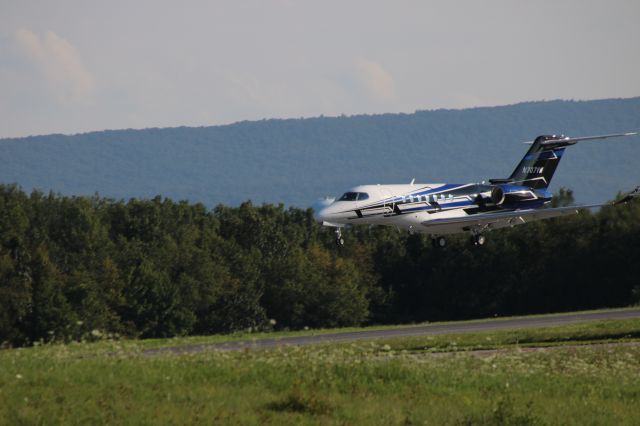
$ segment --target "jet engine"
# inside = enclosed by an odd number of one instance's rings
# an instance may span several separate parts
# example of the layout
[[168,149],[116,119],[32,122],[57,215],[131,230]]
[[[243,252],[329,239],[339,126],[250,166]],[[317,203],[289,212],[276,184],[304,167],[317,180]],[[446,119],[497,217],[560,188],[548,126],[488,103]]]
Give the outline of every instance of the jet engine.
[[502,185],[500,186],[494,186],[491,191],[490,197],[492,203],[499,206],[504,205],[509,205],[528,200],[537,198],[530,188],[521,186],[507,185]]

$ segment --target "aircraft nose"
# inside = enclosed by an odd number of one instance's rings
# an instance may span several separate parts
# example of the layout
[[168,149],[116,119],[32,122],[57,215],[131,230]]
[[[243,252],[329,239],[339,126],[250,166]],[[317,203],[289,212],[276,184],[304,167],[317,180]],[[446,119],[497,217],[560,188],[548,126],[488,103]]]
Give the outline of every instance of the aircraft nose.
[[323,208],[318,211],[315,211],[314,214],[314,218],[316,222],[321,224],[324,220],[326,216],[325,217],[325,212],[326,208]]
[[332,198],[323,198],[325,199],[318,200],[312,207],[314,211],[314,218],[316,222],[322,224],[322,222],[327,220],[328,212],[328,206],[335,200]]

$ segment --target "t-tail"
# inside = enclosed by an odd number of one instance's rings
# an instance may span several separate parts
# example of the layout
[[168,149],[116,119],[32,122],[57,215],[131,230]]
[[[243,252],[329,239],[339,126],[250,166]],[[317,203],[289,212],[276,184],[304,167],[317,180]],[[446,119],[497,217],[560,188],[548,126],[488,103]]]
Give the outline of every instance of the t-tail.
[[545,135],[539,136],[532,142],[525,142],[533,145],[531,147],[508,179],[494,179],[490,181],[493,183],[510,183],[529,187],[533,189],[544,189],[548,187],[567,146],[575,144],[580,141],[602,139],[625,136],[637,135],[636,131],[630,133],[610,134],[606,135],[572,138],[561,135]]

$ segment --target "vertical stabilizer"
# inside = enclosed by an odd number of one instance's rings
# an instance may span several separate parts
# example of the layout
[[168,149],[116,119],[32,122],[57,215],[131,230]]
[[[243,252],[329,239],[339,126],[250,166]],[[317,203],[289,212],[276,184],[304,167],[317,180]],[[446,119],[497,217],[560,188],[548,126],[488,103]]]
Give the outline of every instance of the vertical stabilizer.
[[565,150],[565,144],[545,144],[546,141],[555,140],[562,140],[563,136],[549,135],[537,137],[528,151],[509,178],[513,183],[537,189],[548,187]]

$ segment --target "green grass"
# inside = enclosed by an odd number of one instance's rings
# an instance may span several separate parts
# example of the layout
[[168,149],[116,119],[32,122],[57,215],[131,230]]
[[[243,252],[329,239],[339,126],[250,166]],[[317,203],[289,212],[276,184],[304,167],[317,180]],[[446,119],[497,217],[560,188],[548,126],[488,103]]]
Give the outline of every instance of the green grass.
[[[116,341],[63,345],[53,345],[0,351],[0,424],[189,424],[453,424],[640,424],[640,345],[577,345],[596,342],[640,341],[640,320],[615,320],[545,328],[404,338],[346,344],[331,344],[252,351],[146,356],[141,350],[148,346]],[[471,349],[498,348],[497,352],[477,354]],[[524,346],[552,346],[533,351],[523,350]]]

